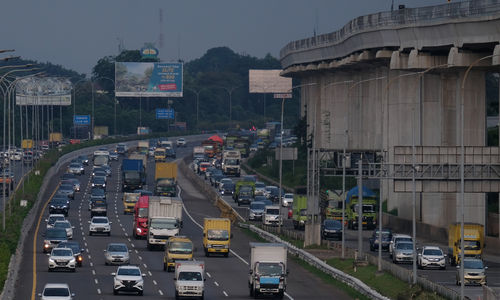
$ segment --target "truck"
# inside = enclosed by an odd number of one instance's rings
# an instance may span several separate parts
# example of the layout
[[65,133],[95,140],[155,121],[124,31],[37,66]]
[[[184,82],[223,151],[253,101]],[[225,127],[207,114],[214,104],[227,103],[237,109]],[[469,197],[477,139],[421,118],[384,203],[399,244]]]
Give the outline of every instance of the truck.
[[233,200],[238,203],[239,193],[240,195],[240,189],[245,186],[247,186],[251,187],[252,191],[252,195],[254,194],[255,190],[255,182],[249,181],[238,181],[235,186],[235,190],[233,194]]
[[274,295],[283,298],[286,291],[288,271],[287,266],[287,251],[286,246],[280,243],[250,243],[250,262],[249,269],[248,284],[250,295],[257,298],[261,295]]
[[292,222],[295,229],[304,229],[307,219],[307,196],[303,195],[294,195],[294,199],[292,209]]
[[175,273],[174,277],[175,293],[175,298],[178,299],[182,297],[199,297],[200,299],[204,299],[204,283],[206,279],[205,276],[205,265],[203,261],[183,261],[175,263]]
[[230,239],[232,238],[231,231],[231,223],[230,219],[224,218],[204,218],[203,235],[203,244],[205,255],[207,257],[211,254],[222,254],[226,257],[228,257],[230,249]]
[[140,193],[132,193],[126,192],[123,194],[123,198],[124,214],[125,214],[134,212],[134,208],[139,199],[140,195]]
[[240,174],[240,168],[241,152],[237,150],[226,150],[223,152],[222,159],[222,164],[221,164],[224,175],[233,175],[239,178]]
[[321,191],[320,194],[321,200],[323,204],[324,210],[325,219],[337,220],[342,221],[342,202],[344,201],[344,197],[341,191],[339,192],[331,190]]
[[[484,227],[482,224],[472,223],[464,223],[464,256],[467,258],[481,258],[484,246]],[[449,232],[448,255],[451,265],[456,265],[460,264],[461,248],[460,249],[461,239],[461,222],[449,224]]]
[[177,164],[172,162],[173,163],[161,162],[157,162],[155,168],[155,196],[164,196],[175,197],[177,194],[177,181],[176,183],[177,175]]
[[94,126],[93,137],[93,139],[101,139],[108,136],[109,135],[109,131],[108,126]]
[[[377,213],[378,203],[376,194],[371,190],[363,185],[363,191],[362,224],[363,228],[372,229],[376,228],[377,224]],[[349,191],[346,196],[345,214],[346,214],[348,228],[353,229],[358,229],[358,213],[359,193],[357,185]]]
[[62,141],[62,133],[58,132],[51,132],[49,136],[49,145],[51,146],[55,146],[59,145]]
[[164,148],[159,147],[154,150],[154,156],[155,162],[162,162],[166,161],[166,149]]
[[148,216],[149,196],[141,196],[136,204],[135,203],[134,210],[133,234],[135,239],[143,238],[147,238],[148,226],[147,224],[148,220]]
[[93,169],[103,166],[108,165],[109,161],[109,151],[100,150],[96,150],[93,154]]
[[220,153],[220,143],[219,143],[216,141],[208,139],[204,141],[200,144],[204,147],[205,151],[205,155],[210,158],[216,157],[217,153]]
[[205,150],[203,146],[196,146],[194,147],[193,148],[193,159],[203,159],[205,156]]
[[146,155],[138,153],[139,152],[133,152],[129,154],[128,158],[131,159],[141,160],[143,161],[143,165],[144,175],[142,178],[142,184],[145,185],[146,183],[146,175],[147,157]]
[[238,150],[241,154],[241,157],[248,157],[249,151],[249,141],[245,139],[239,138],[234,141],[234,149]]
[[163,248],[169,237],[178,235],[182,224],[182,211],[183,207],[181,198],[177,197],[149,196],[148,217],[148,230],[147,247],[149,251],[156,247],[160,247]]
[[138,144],[137,150],[139,154],[145,155],[147,158],[149,147],[149,142],[147,141],[139,141]]
[[160,143],[160,147],[167,149],[173,149],[174,145],[173,147],[173,142],[168,140],[161,140]]
[[123,178],[122,187],[122,192],[128,191],[132,191],[138,189],[142,189],[145,176],[145,171],[143,161],[139,159],[124,159],[122,163],[122,180]]
[[165,251],[163,261],[163,271],[169,271],[174,270],[176,262],[183,261],[189,261],[193,260],[193,254],[194,248],[193,243],[188,237],[184,236],[175,236],[168,239],[165,247]]

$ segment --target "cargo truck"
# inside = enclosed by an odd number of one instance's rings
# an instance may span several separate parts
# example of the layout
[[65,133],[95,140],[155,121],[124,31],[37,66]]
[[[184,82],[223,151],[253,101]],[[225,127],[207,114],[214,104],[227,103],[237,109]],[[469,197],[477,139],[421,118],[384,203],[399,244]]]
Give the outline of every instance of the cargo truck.
[[62,141],[62,133],[56,132],[51,132],[49,136],[49,145],[53,147],[59,145]]
[[203,146],[196,146],[194,147],[193,148],[193,159],[203,159],[205,156],[205,150]]
[[[481,258],[484,246],[484,226],[480,224],[474,223],[464,223],[464,254],[465,258]],[[449,225],[449,239],[448,254],[451,265],[456,265],[460,263],[461,250],[460,246],[461,242],[461,223],[453,223]]]
[[[362,224],[363,228],[372,229],[376,228],[377,222],[377,213],[378,203],[376,194],[371,190],[363,186],[363,191]],[[347,219],[348,228],[353,229],[358,229],[358,210],[359,196],[358,187],[356,186],[347,193],[346,198],[346,207],[345,211]]]
[[193,253],[194,249],[193,244],[191,240],[185,236],[175,236],[170,238],[169,238],[166,244],[164,256],[163,261],[163,271],[169,271],[174,270],[176,262],[185,261],[189,261],[193,260]]
[[163,248],[170,237],[178,235],[182,224],[182,200],[178,197],[149,196],[148,217],[148,233],[147,246],[148,250],[152,250],[155,247],[159,247]]
[[222,159],[222,164],[221,164],[224,175],[233,175],[239,178],[240,174],[240,167],[241,155],[240,151],[236,150],[226,150],[223,152]]
[[154,151],[154,156],[155,162],[162,162],[166,161],[166,149],[164,148],[156,148]]
[[288,271],[287,268],[287,249],[283,244],[277,243],[250,243],[250,265],[248,285],[251,296],[257,298],[261,295],[274,295],[283,298],[286,291]]
[[140,195],[140,193],[129,193],[125,192],[123,195],[124,214],[131,213],[135,212],[134,211],[134,208],[139,199]]
[[139,140],[137,149],[138,153],[146,156],[148,155],[149,147],[149,142],[147,141],[140,141]]
[[134,210],[133,235],[135,239],[143,238],[147,238],[148,226],[148,216],[149,196],[141,196],[136,204],[135,203]]
[[147,161],[147,157],[146,155],[135,152],[134,152],[130,154],[128,158],[131,159],[136,159],[141,160],[143,161],[143,165],[144,175],[142,178],[142,182],[144,186],[146,183],[146,175],[145,177],[146,171]]
[[223,256],[228,257],[230,249],[231,229],[231,221],[226,218],[204,218],[203,237],[203,245],[205,254],[207,257],[211,254],[219,253],[225,255]]
[[100,150],[96,150],[93,154],[93,168],[101,167],[109,164],[109,151]]
[[295,229],[304,229],[307,219],[307,196],[303,195],[295,195],[292,207],[292,219],[293,225]]
[[139,189],[142,189],[145,176],[145,172],[144,168],[143,161],[139,159],[124,159],[122,163],[122,180],[123,178],[122,187],[122,191],[131,191]]
[[155,168],[155,196],[162,196],[175,197],[177,194],[177,181],[176,183],[177,175],[177,163],[157,162]]
[[205,276],[205,265],[203,261],[184,261],[176,263],[175,268],[174,284],[175,286],[175,298],[178,299],[182,297],[192,298],[193,297],[197,297],[200,299],[204,299],[204,283],[206,279]]

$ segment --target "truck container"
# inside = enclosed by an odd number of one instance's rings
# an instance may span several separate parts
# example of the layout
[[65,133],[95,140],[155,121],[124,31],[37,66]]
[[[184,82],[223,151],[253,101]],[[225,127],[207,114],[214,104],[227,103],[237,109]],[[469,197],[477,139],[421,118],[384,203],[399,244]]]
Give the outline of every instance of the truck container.
[[147,141],[139,141],[138,144],[137,150],[139,154],[146,155],[147,157],[148,153],[149,147],[149,142]]
[[164,247],[169,237],[178,235],[182,224],[182,200],[178,197],[149,196],[148,217],[148,237],[147,246],[149,250],[152,250],[154,246]]
[[108,126],[94,126],[93,138],[96,139],[101,139],[108,136],[109,134]]
[[175,263],[175,273],[174,277],[175,293],[175,298],[178,299],[182,297],[192,298],[193,297],[197,297],[200,299],[204,299],[204,283],[206,279],[205,276],[205,265],[203,261],[183,261]]
[[142,189],[145,175],[144,165],[142,160],[138,159],[124,159],[122,163],[122,180],[123,178],[122,187],[122,191],[132,191],[138,189]]
[[139,199],[140,195],[140,193],[129,193],[125,192],[123,195],[124,214],[131,213],[135,212],[134,211],[134,208]]
[[[485,244],[484,243],[484,226],[480,224],[474,223],[464,223],[464,252],[465,258],[481,258]],[[457,222],[449,225],[449,239],[448,254],[451,265],[455,265],[460,263],[461,250],[460,246],[461,242],[461,223]]]
[[287,268],[287,249],[283,244],[277,243],[250,243],[250,265],[248,287],[249,287],[250,295],[257,298],[261,295],[275,295],[282,299],[286,291],[288,271]]
[[203,159],[205,156],[205,150],[203,146],[196,146],[194,147],[193,148],[193,159]]
[[61,143],[62,141],[62,133],[56,132],[51,132],[49,136],[49,144],[52,145],[57,145]]
[[177,163],[157,162],[155,168],[155,195],[160,196],[164,196],[175,197],[177,194],[177,181],[176,183],[177,175]]
[[241,152],[237,150],[226,150],[223,152],[222,159],[222,164],[221,164],[224,175],[233,175],[237,177],[241,176],[240,175],[240,170]]
[[227,258],[229,254],[231,234],[231,221],[226,218],[204,218],[203,237],[203,245],[205,254],[207,257],[211,254],[218,253],[222,254]]
[[303,195],[295,195],[292,207],[292,219],[293,225],[295,229],[303,229],[305,228],[305,224],[307,220],[307,196]]
[[148,216],[149,196],[141,196],[137,202],[134,207],[134,213],[133,234],[134,238],[138,239],[147,237],[148,227],[147,223],[148,221]]
[[137,152],[131,152],[128,157],[129,159],[133,159],[142,160],[143,162],[143,172],[142,183],[144,186],[146,183],[146,175],[145,177],[146,172],[147,160],[147,156],[143,154],[141,154]]
[[194,248],[193,243],[188,237],[184,236],[175,236],[169,238],[167,242],[165,247],[165,251],[163,261],[163,271],[169,271],[174,270],[176,262],[185,261],[189,261],[193,260],[193,254]]

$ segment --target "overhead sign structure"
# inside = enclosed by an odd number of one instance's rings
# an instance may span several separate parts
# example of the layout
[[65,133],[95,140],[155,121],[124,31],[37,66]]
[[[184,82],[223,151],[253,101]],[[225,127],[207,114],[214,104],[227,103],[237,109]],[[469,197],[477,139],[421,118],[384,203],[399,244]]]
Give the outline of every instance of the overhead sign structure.
[[174,109],[156,109],[156,119],[173,119],[175,118],[175,114]]
[[142,62],[115,62],[115,91],[117,97],[183,97],[183,63],[164,63]]
[[292,79],[290,78],[279,76],[282,70],[278,70],[249,70],[249,93],[289,93],[292,89]]
[[17,81],[16,86],[16,105],[35,105],[46,106],[50,105],[55,106],[67,106],[71,105],[71,98],[72,84],[70,80],[66,78],[54,77],[45,77],[41,78],[32,76]]
[[90,125],[90,115],[75,115],[74,118],[73,123],[76,125]]
[[[292,148],[288,147],[286,148],[282,148],[283,151],[282,160],[297,160],[298,158],[298,149],[295,147]],[[277,147],[275,150],[275,160],[280,160],[280,147]]]

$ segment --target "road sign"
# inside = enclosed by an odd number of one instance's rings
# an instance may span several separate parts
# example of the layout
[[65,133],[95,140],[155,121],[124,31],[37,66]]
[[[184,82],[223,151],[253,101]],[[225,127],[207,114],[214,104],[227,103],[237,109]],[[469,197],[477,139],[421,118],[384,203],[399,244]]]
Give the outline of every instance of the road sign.
[[156,109],[156,119],[174,119],[174,114],[175,116],[174,110],[175,109]]
[[90,115],[75,115],[74,118],[74,124],[77,125],[90,125]]
[[290,93],[275,93],[274,96],[275,100],[277,98],[281,99],[282,98],[292,98],[292,94]]

